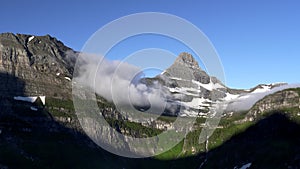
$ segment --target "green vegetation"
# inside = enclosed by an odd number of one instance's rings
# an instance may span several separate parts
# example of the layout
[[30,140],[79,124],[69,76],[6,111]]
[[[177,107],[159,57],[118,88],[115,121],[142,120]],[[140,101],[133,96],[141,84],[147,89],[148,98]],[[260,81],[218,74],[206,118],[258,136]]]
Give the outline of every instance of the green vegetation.
[[54,98],[47,97],[46,100],[45,111],[49,112],[52,116],[57,117],[70,117],[75,118],[76,115],[75,112],[72,100],[65,100]]
[[184,141],[182,140],[181,142],[176,145],[176,146],[169,150],[165,152],[154,157],[155,158],[160,160],[164,160],[177,159],[179,156],[180,158],[181,153],[182,153]]
[[190,156],[198,152],[205,152],[205,144],[203,143],[199,144],[199,137],[202,130],[202,128],[200,128],[198,129],[188,133],[184,141],[185,141],[184,148],[183,146],[184,152],[185,153],[181,156]]
[[237,124],[232,124],[224,128],[217,128],[214,132],[209,139],[209,143],[208,148],[210,150],[215,148],[221,145],[226,141],[230,139],[232,137],[243,132],[248,128],[254,124],[254,122],[243,122],[245,123]]
[[143,138],[155,136],[161,133],[163,131],[159,130],[160,129],[146,127],[138,123],[122,120],[118,120],[111,118],[106,118],[106,120],[110,126],[116,129],[120,132],[120,130],[123,130],[124,134],[140,138]]
[[53,107],[62,108],[72,111],[74,111],[74,107],[73,102],[72,100],[64,100],[55,98],[51,98],[47,97],[46,100],[46,107]]
[[298,93],[300,96],[300,88],[293,88],[289,89],[285,89],[287,90],[299,92]]
[[170,116],[162,116],[164,115],[160,116],[157,118],[157,120],[162,121],[168,123],[173,123],[177,118],[178,117]]

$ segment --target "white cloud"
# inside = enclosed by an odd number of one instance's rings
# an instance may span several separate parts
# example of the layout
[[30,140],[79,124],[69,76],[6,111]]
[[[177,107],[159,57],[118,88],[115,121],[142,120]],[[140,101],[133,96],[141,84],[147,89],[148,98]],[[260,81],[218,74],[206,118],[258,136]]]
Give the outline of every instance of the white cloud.
[[269,90],[265,90],[264,92],[255,92],[243,95],[240,96],[230,101],[230,102],[228,105],[227,110],[232,111],[239,111],[248,110],[258,101],[262,99],[266,96],[272,94],[276,92],[290,88],[296,88],[300,87],[300,84],[289,84],[287,85],[286,85],[275,87]]
[[124,62],[118,61],[110,61],[105,58],[98,56],[93,55],[81,54],[77,62],[77,66],[79,66],[79,70],[76,74],[75,81],[85,86],[92,88],[95,92],[109,101],[113,101],[116,105],[129,105],[141,107],[151,107],[149,111],[156,113],[161,113],[166,105],[165,99],[169,94],[168,90],[166,89],[158,83],[154,83],[151,85],[147,85],[139,81],[142,76],[143,78],[143,73],[139,67]]

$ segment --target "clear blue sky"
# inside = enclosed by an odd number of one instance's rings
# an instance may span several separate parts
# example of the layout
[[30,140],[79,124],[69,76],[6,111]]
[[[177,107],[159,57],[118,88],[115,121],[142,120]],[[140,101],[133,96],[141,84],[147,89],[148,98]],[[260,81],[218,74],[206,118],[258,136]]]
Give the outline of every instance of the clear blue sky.
[[183,18],[189,21],[195,25],[205,33],[214,45],[218,52],[223,65],[226,76],[226,83],[229,87],[246,88],[252,87],[260,83],[285,82],[294,83],[299,82],[300,64],[300,2],[296,0],[283,0],[279,1],[273,0],[247,0],[243,1],[237,0],[218,1],[210,0],[132,0],[107,0],[81,1],[77,0],[71,1],[64,0],[58,1],[53,0],[49,1],[31,0],[24,1],[20,0],[2,0],[0,14],[0,32],[8,32],[41,35],[49,34],[57,38],[73,49],[80,50],[86,41],[93,33],[106,24],[122,16],[139,12],[161,12],[173,14]]

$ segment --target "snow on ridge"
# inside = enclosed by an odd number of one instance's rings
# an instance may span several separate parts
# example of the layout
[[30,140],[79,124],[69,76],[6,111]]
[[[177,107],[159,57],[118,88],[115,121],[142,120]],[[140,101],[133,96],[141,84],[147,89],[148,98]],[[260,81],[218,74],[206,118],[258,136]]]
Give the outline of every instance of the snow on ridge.
[[258,88],[256,89],[252,92],[250,93],[261,93],[266,92],[270,90],[271,90],[271,88],[272,86],[267,85],[263,85],[262,88]]
[[170,77],[170,79],[175,80],[187,81],[188,80],[176,77]]
[[211,91],[215,89],[226,88],[224,86],[218,83],[213,83],[211,80],[210,83],[206,84],[193,80],[192,79],[192,83],[193,83],[206,89],[207,90]]
[[40,98],[44,106],[45,104],[45,100],[46,96],[31,96],[27,97],[23,96],[15,96],[14,99],[15,100],[28,102],[33,103],[38,99],[36,98]]
[[192,98],[194,99],[190,102],[182,102],[185,106],[197,109],[201,108],[199,107],[201,106],[209,106],[209,104],[205,104],[204,102],[211,102],[210,100],[202,98]]
[[28,42],[32,41],[35,37],[36,36],[31,36],[30,38],[29,36]]
[[266,96],[277,92],[280,91],[291,88],[299,88],[300,86],[300,84],[286,84],[288,85],[283,85],[275,87],[269,89],[266,87],[264,87],[264,91],[261,90],[260,92],[254,92],[246,94],[241,95],[236,98],[232,99],[228,105],[227,110],[234,111],[248,110],[258,101]]
[[[290,84],[279,82],[281,83],[276,83],[261,85],[254,90],[255,91],[249,92],[252,90],[245,90],[244,89],[245,93],[239,94],[232,94],[226,91],[226,97],[217,102],[218,104],[221,103],[225,106],[227,111],[241,111],[248,110],[258,101],[266,96],[274,93],[280,91],[291,88],[299,88],[300,84]],[[199,109],[203,106],[208,106],[204,103],[208,101],[202,99],[204,98],[199,98],[200,89],[198,88],[177,87],[175,88],[169,88],[169,92],[178,92],[178,93],[195,97],[191,102],[180,102],[185,106],[190,108]],[[211,91],[222,88],[226,87],[218,83],[213,83],[211,80],[209,84],[204,84],[194,80],[192,80],[192,83],[207,90]],[[197,112],[187,112],[192,110],[187,109],[184,113],[184,115],[192,116]],[[176,77],[171,77],[172,80],[188,81],[188,80]]]
[[[196,93],[200,93],[198,92],[200,91],[193,88],[181,88],[175,87],[177,88],[168,88],[170,92],[177,92],[181,94],[192,96],[195,96],[196,97],[200,95]],[[197,92],[195,93],[190,93],[192,92]]]
[[230,101],[239,97],[241,95],[235,95],[227,92],[226,94],[226,98],[225,96],[224,101]]
[[[212,91],[214,89],[226,88],[224,86],[218,83],[213,83],[210,79],[210,83],[206,84],[200,82],[195,80],[193,80],[191,81],[194,85],[195,84],[204,88],[207,90]],[[173,80],[185,81],[189,81],[191,80],[188,80],[176,77],[171,77],[169,78]]]

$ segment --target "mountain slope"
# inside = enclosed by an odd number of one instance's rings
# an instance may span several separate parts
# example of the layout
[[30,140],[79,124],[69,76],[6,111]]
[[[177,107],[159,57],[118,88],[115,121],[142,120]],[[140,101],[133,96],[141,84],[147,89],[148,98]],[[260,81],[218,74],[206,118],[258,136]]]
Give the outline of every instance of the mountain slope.
[[[72,77],[73,69],[75,62],[75,58],[68,56],[74,56],[74,51],[64,45],[56,39],[48,35],[44,36],[37,36],[7,33],[0,34],[0,72],[5,72],[5,73],[21,79],[27,84],[24,89],[24,93],[29,96],[33,95],[66,97],[70,98],[70,89],[71,91],[70,78]],[[1,94],[8,95],[14,95],[2,90],[11,87],[14,82],[13,80],[0,81],[0,91],[2,88]],[[6,77],[1,77],[4,79],[10,79]],[[8,76],[4,74],[1,76]]]
[[291,88],[293,89],[288,89],[274,93],[265,97],[259,101],[255,103],[255,105],[248,112],[245,120],[254,120],[258,119],[266,113],[269,112],[280,110],[287,113],[288,115],[289,116],[295,119],[299,118],[296,116],[300,116],[300,88]]

